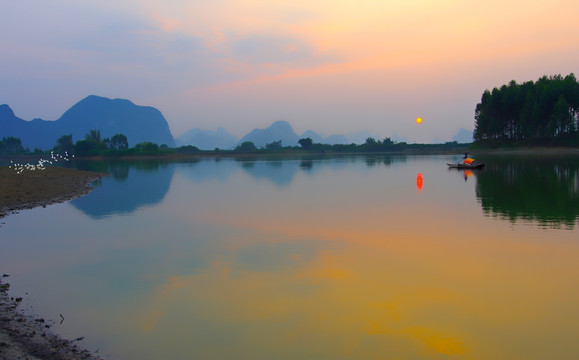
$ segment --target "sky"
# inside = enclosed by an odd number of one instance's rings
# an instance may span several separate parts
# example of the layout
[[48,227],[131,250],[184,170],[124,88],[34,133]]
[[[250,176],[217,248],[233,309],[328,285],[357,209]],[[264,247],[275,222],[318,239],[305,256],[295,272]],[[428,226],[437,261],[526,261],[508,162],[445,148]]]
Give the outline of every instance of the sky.
[[[0,104],[8,104],[19,118],[56,120],[69,108],[88,95],[128,99],[139,105],[154,106],[163,113],[175,138],[194,127],[213,130],[220,126],[240,137],[255,128],[265,128],[278,119],[288,121],[299,136],[308,129],[327,135],[367,130],[381,137],[400,136],[416,142],[429,142],[434,138],[449,140],[461,128],[472,130],[474,126],[474,110],[484,91],[512,81],[535,81],[543,75],[579,73],[579,3],[575,0],[488,0],[484,2],[449,0],[357,0],[291,0],[0,0]],[[420,115],[424,120],[420,125],[414,121]]]

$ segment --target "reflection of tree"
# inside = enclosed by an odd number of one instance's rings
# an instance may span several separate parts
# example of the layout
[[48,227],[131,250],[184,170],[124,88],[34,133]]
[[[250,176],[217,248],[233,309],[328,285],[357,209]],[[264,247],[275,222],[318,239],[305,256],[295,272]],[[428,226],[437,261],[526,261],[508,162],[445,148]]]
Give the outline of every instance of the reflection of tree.
[[373,167],[380,163],[380,159],[379,159],[375,157],[367,157],[365,160],[367,166],[369,167]]
[[518,157],[506,159],[494,158],[487,163],[486,169],[477,176],[476,194],[486,215],[496,215],[507,218],[514,222],[520,219],[537,221],[544,225],[551,224],[561,224],[573,228],[579,216],[579,187],[577,181],[579,174],[579,157],[563,157],[555,159],[543,159]]
[[124,181],[128,178],[129,170],[129,163],[125,161],[120,161],[122,162],[113,162],[109,164],[108,171],[109,171],[111,175],[115,180]]
[[311,160],[302,160],[300,163],[300,168],[307,171],[311,170],[313,166],[313,161]]
[[255,162],[253,161],[243,161],[245,162],[241,162],[241,164],[242,168],[246,169],[250,169],[254,167],[255,166]]

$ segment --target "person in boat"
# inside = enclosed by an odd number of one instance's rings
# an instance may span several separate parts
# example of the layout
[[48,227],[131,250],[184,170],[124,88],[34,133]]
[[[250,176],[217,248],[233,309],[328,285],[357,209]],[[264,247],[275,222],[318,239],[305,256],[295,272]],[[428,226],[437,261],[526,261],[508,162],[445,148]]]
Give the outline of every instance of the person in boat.
[[468,153],[465,153],[463,157],[463,164],[468,165],[472,165],[475,160],[476,159],[470,158],[468,157]]

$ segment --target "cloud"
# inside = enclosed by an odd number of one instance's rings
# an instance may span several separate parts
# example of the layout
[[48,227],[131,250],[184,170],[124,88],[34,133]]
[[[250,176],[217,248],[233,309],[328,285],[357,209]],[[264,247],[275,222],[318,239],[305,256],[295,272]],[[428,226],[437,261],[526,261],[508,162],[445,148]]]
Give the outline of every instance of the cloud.
[[279,63],[292,64],[308,62],[315,56],[312,47],[300,40],[286,37],[280,37],[257,35],[252,35],[231,41],[230,44],[234,57],[241,62],[253,64]]

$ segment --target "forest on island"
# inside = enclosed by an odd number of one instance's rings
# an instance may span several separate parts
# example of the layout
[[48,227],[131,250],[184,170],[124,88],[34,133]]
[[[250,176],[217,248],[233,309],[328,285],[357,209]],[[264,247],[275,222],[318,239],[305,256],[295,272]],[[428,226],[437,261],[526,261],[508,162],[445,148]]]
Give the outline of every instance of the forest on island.
[[519,84],[514,80],[491,91],[485,90],[482,95],[481,102],[476,105],[474,137],[475,143],[482,145],[498,145],[505,144],[528,145],[579,145],[578,123],[579,99],[579,84],[574,74],[572,73],[564,77],[560,75],[548,76],[543,76],[535,82],[529,81]]

